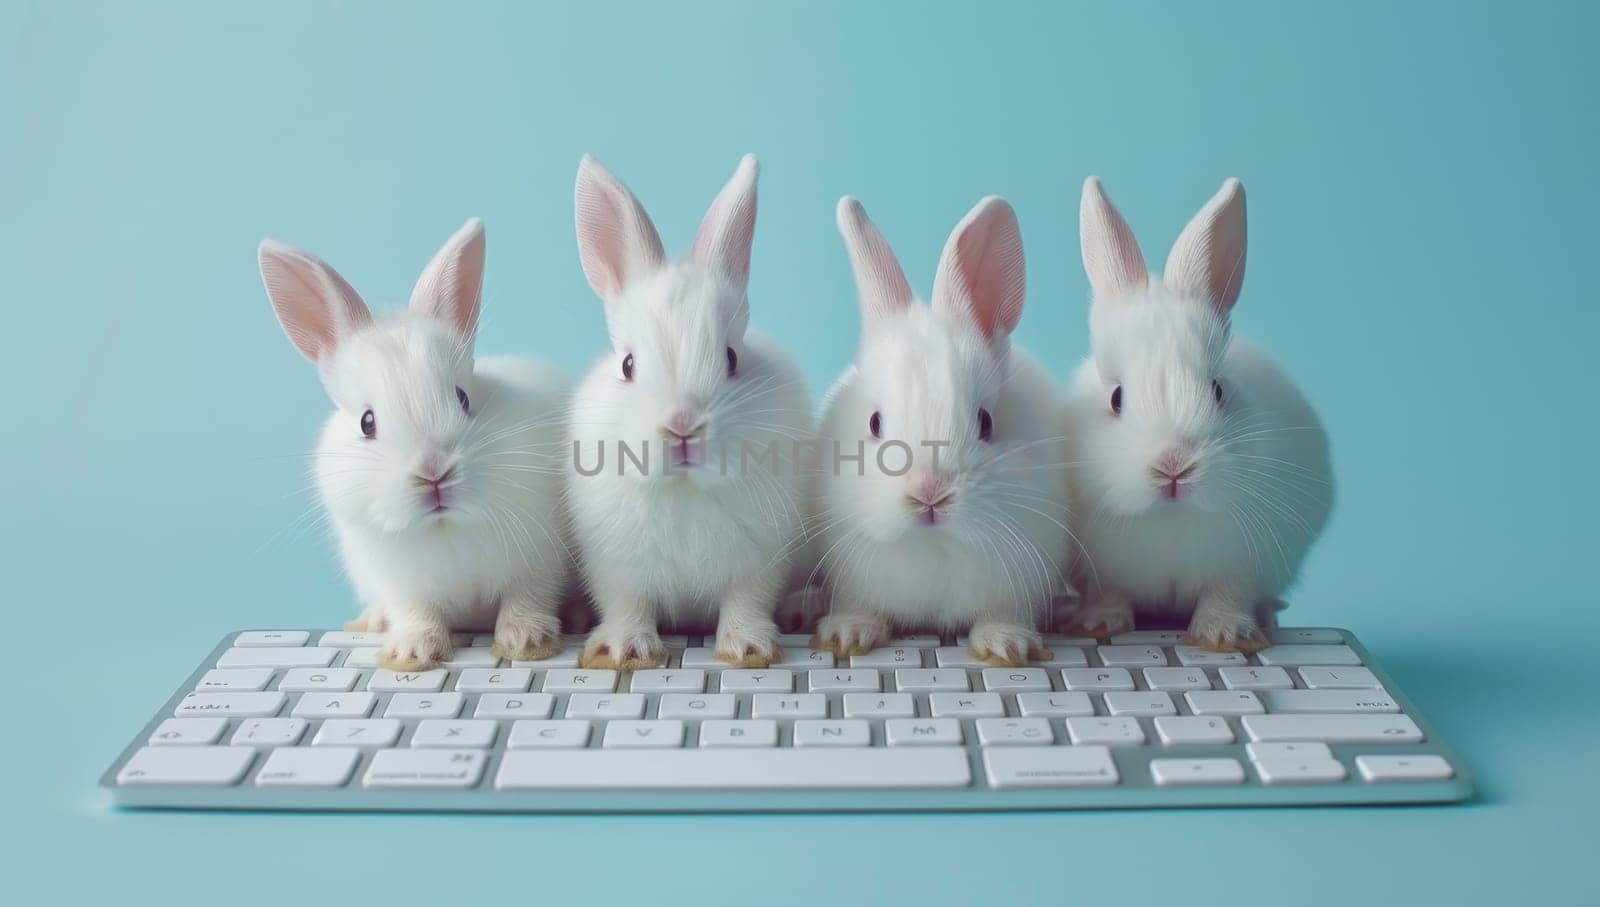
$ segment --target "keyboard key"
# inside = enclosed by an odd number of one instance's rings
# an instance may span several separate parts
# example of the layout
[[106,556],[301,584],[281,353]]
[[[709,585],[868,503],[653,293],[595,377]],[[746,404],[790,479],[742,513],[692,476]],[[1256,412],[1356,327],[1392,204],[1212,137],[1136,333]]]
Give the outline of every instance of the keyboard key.
[[984,751],[983,758],[988,784],[996,789],[1090,786],[1112,786],[1119,782],[1119,774],[1107,748],[1099,746],[1075,747],[996,747]]
[[456,648],[452,657],[444,663],[449,668],[488,668],[500,666],[500,659],[493,655],[490,648],[476,647]]
[[789,694],[757,693],[752,696],[752,704],[751,717],[756,718],[780,718],[813,719],[827,717],[827,699],[821,694]]
[[1415,743],[1424,740],[1422,732],[1411,718],[1403,715],[1345,715],[1251,715],[1240,719],[1244,729],[1253,741],[1321,741],[1347,743]]
[[127,786],[168,785],[201,786],[228,786],[236,783],[244,776],[256,753],[254,747],[206,746],[147,746],[136,751],[118,773],[117,784]]
[[686,727],[681,720],[614,720],[607,723],[602,744],[605,748],[673,748],[682,746]]
[[648,752],[628,750],[508,752],[503,758],[495,783],[500,789],[874,789],[957,788],[971,785],[971,774],[965,750],[955,747],[921,748],[803,748],[676,750]]
[[511,667],[542,668],[574,668],[578,666],[582,649],[582,644],[568,645],[560,651],[545,659],[533,660],[515,660],[511,662]]
[[386,747],[394,745],[400,737],[403,727],[401,721],[385,718],[381,719],[327,720],[322,723],[312,741],[312,746],[359,746]]
[[1103,664],[1109,667],[1126,666],[1164,666],[1168,664],[1167,658],[1160,646],[1117,645],[1098,646],[1097,651]]
[[555,700],[553,695],[541,693],[487,693],[480,696],[472,717],[484,719],[536,719],[549,718],[552,714]]
[[643,717],[648,702],[643,694],[631,693],[573,693],[568,700],[565,717],[581,719],[639,719]]
[[437,692],[443,689],[449,673],[446,669],[440,668],[421,672],[398,672],[385,669],[376,671],[367,683],[367,690],[377,692]]
[[1095,638],[1070,636],[1057,634],[1045,634],[1043,638],[1045,645],[1050,648],[1059,647],[1075,647],[1080,648],[1087,647],[1091,648],[1098,644]]
[[1254,765],[1264,784],[1334,783],[1345,780],[1347,773],[1342,763],[1332,759],[1302,760],[1291,760],[1274,759],[1254,761]]
[[720,689],[725,692],[792,692],[794,688],[794,673],[789,669],[727,669],[719,673]]
[[875,692],[881,689],[881,681],[877,669],[846,669],[814,670],[808,672],[809,689],[814,692]]
[[778,741],[778,727],[775,721],[768,719],[754,720],[711,720],[703,722],[699,727],[699,745],[703,748],[763,748],[776,746]]
[[342,648],[378,647],[383,645],[386,640],[386,634],[380,633],[355,632],[347,631],[329,631],[322,634],[319,638],[318,646]]
[[587,746],[592,732],[591,722],[584,720],[519,720],[513,723],[507,742],[508,749],[561,748],[581,748]]
[[618,672],[610,669],[592,670],[566,669],[550,669],[545,674],[542,689],[546,693],[611,692],[615,691],[618,680]]
[[283,648],[262,648],[258,649],[234,647],[223,653],[217,660],[217,668],[326,668],[339,653],[339,649],[293,647]]
[[377,668],[377,655],[380,650],[376,647],[360,647],[349,651],[342,664],[343,667],[370,670]]
[[1319,742],[1253,742],[1246,745],[1247,754],[1252,761],[1297,760],[1325,760],[1334,758],[1332,751],[1328,744]]
[[713,647],[688,647],[683,652],[680,661],[682,668],[726,668],[726,664],[715,658]]
[[658,717],[664,719],[733,719],[737,712],[737,698],[732,694],[668,693],[660,696],[658,706]]
[[186,695],[174,709],[174,717],[268,717],[277,715],[287,698],[283,692],[256,692],[252,693],[191,693]]
[[915,717],[915,707],[912,695],[908,693],[846,693],[843,698],[843,713],[846,718],[906,718]]
[[1338,630],[1327,628],[1279,628],[1268,631],[1269,638],[1276,644],[1340,644],[1344,642],[1344,637]]
[[985,668],[991,666],[986,662],[972,656],[968,647],[964,645],[950,647],[939,647],[934,649],[935,663],[939,668]]
[[502,693],[525,692],[530,689],[533,677],[533,670],[525,668],[473,668],[460,671],[454,690],[466,693]]
[[1049,691],[1051,687],[1048,672],[1041,668],[987,668],[981,673],[985,690],[1000,692],[1037,691]]
[[1247,657],[1240,652],[1217,652],[1197,647],[1180,645],[1173,648],[1180,665],[1192,667],[1219,666],[1241,666],[1249,664]]
[[371,788],[470,788],[476,786],[481,779],[488,757],[484,752],[476,750],[389,749],[376,752],[363,779],[364,786]]
[[1400,708],[1393,698],[1381,690],[1269,690],[1262,693],[1268,711],[1275,713],[1348,713],[1399,712]]
[[922,648],[900,646],[873,650],[863,655],[851,656],[850,666],[854,668],[870,667],[899,668],[905,667],[916,668],[922,665]]
[[778,644],[782,647],[809,647],[813,635],[805,633],[786,633],[778,635]]
[[1001,695],[982,691],[981,693],[933,693],[929,695],[930,711],[934,718],[947,717],[975,718],[986,717],[1002,717],[1005,713]]
[[369,716],[376,704],[376,694],[369,692],[346,692],[342,693],[307,693],[302,695],[291,711],[292,717],[316,719],[343,718],[365,718]]
[[1225,688],[1231,690],[1293,689],[1294,684],[1285,669],[1278,667],[1223,667],[1218,670],[1218,675]]
[[279,748],[272,751],[255,778],[255,785],[263,787],[340,787],[348,782],[359,760],[360,751],[354,748],[340,747],[302,748]]
[[782,658],[781,662],[785,667],[800,668],[830,668],[835,667],[835,659],[832,653],[814,650],[807,647],[783,647],[782,652]]
[[1064,719],[1064,724],[1074,745],[1139,745],[1146,742],[1146,737],[1137,719],[1129,717],[1076,717]]
[[1320,644],[1316,645],[1282,645],[1269,647],[1256,654],[1261,665],[1302,666],[1308,665],[1323,666],[1352,666],[1361,664],[1360,657],[1349,646]]
[[1177,645],[1183,643],[1187,633],[1182,630],[1147,630],[1145,631],[1132,631],[1114,635],[1109,640],[1112,644],[1122,646],[1148,646]]
[[673,693],[703,693],[706,685],[706,672],[702,669],[649,669],[632,672],[629,690],[634,692]]
[[960,721],[948,718],[927,719],[891,719],[884,722],[887,745],[892,747],[930,745],[960,745],[963,739]]
[[1158,786],[1226,784],[1239,784],[1244,782],[1246,776],[1243,767],[1238,760],[1229,758],[1204,758],[1200,759],[1155,759],[1150,762],[1151,777]]
[[399,693],[393,694],[385,711],[385,717],[396,718],[453,718],[459,715],[464,703],[464,696],[458,692],[443,693]]
[[196,686],[197,692],[257,692],[267,689],[274,672],[269,668],[256,668],[254,669],[214,669],[207,672]]
[[900,669],[895,671],[896,687],[902,691],[966,691],[970,689],[970,682],[966,671],[959,669]]
[[1183,694],[1191,712],[1197,715],[1245,715],[1258,714],[1265,711],[1256,694],[1251,691],[1194,691]]
[[1315,690],[1328,689],[1381,689],[1382,685],[1369,669],[1362,667],[1302,667],[1298,671],[1307,689]]
[[299,742],[308,727],[307,720],[295,718],[256,718],[242,721],[230,741],[232,746],[291,746]]
[[1131,674],[1125,668],[1082,668],[1080,669],[1062,669],[1061,673],[1068,690],[1099,691],[1130,691],[1136,688]]
[[793,744],[797,747],[864,747],[869,745],[871,740],[869,722],[860,720],[804,720],[795,722]]
[[1054,738],[1047,720],[1042,718],[986,718],[975,721],[979,743],[984,746],[999,745],[1047,745],[1053,743]]
[[1019,713],[1024,716],[1031,716],[1047,718],[1089,716],[1094,715],[1094,706],[1088,694],[1081,692],[1061,692],[1041,693],[1019,693],[1016,697]]
[[498,722],[491,720],[472,719],[464,720],[445,720],[431,719],[419,722],[411,738],[411,746],[419,748],[446,748],[451,747],[474,748],[487,748],[493,745],[498,730]]
[[1153,722],[1156,733],[1163,745],[1169,746],[1186,745],[1224,745],[1233,743],[1236,737],[1225,719],[1218,717],[1187,716],[1158,717]]
[[1204,671],[1190,668],[1160,667],[1144,668],[1143,673],[1147,684],[1152,690],[1173,691],[1208,690],[1212,688],[1211,683]]
[[335,668],[319,669],[297,668],[286,672],[278,685],[279,690],[291,692],[305,692],[316,691],[339,692],[353,690],[360,677],[360,671],[348,668]]
[[940,636],[928,634],[930,635],[918,635],[895,637],[890,640],[890,647],[932,648],[940,645],[941,641]]
[[222,718],[168,718],[163,721],[149,737],[148,744],[153,746],[172,745],[207,745],[215,743],[221,736],[228,722]]
[[1061,668],[1071,667],[1088,667],[1089,661],[1085,649],[1060,645],[1056,645],[1051,649],[1052,657],[1032,663],[1042,667]]
[[1355,758],[1356,765],[1364,780],[1368,782],[1442,780],[1454,777],[1454,770],[1445,759],[1436,755],[1362,755]]
[[1151,717],[1177,715],[1177,710],[1169,693],[1155,691],[1142,691],[1138,692],[1107,692],[1103,697],[1108,712],[1114,716]]
[[235,638],[232,645],[236,647],[303,647],[309,639],[308,631],[241,631]]

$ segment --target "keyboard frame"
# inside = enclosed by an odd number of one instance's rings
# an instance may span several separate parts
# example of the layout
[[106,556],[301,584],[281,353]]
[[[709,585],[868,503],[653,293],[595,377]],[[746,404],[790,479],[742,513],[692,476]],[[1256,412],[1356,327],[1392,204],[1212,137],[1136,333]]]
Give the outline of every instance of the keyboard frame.
[[[994,790],[986,786],[981,754],[971,718],[961,722],[974,784],[966,788],[891,790],[498,790],[493,786],[508,733],[499,733],[479,786],[468,790],[366,789],[360,783],[372,754],[365,751],[349,784],[337,789],[259,788],[252,782],[265,758],[259,754],[240,783],[228,787],[116,785],[116,774],[240,635],[229,632],[140,730],[101,777],[100,788],[113,806],[134,809],[301,811],[539,813],[645,813],[941,811],[1018,811],[1147,808],[1442,804],[1470,800],[1474,782],[1466,766],[1439,737],[1434,727],[1351,632],[1336,629],[1425,735],[1417,744],[1330,744],[1349,777],[1337,783],[1266,785],[1259,782],[1241,741],[1230,745],[1164,746],[1158,742],[1111,748],[1121,779],[1116,786]],[[1152,758],[1233,757],[1246,766],[1249,781],[1233,785],[1160,787],[1151,780],[1148,764]],[[1442,756],[1455,768],[1456,776],[1445,780],[1370,783],[1362,780],[1353,758],[1365,754]],[[1244,738],[1236,718],[1228,719],[1238,738]],[[313,643],[324,630],[310,630]],[[618,691],[626,691],[626,674]]]

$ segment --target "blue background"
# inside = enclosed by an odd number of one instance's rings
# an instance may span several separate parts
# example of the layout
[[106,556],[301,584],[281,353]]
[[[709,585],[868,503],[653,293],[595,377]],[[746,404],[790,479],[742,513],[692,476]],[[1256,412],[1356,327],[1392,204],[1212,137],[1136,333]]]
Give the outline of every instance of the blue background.
[[[1252,902],[1280,892],[1306,903],[1595,900],[1597,639],[1594,509],[1597,151],[1595,3],[755,3],[24,3],[0,2],[0,374],[4,387],[0,597],[7,625],[0,863],[16,903],[195,896],[279,903],[298,894],[434,898],[751,900]],[[571,181],[580,152],[593,151],[636,189],[677,251],[743,151],[764,161],[752,287],[755,322],[798,353],[815,391],[846,363],[857,332],[853,288],[831,215],[839,194],[860,195],[924,293],[948,230],[980,195],[1003,193],[1020,211],[1031,286],[1020,338],[1064,377],[1087,344],[1075,212],[1082,178],[1100,173],[1157,264],[1180,227],[1227,175],[1250,190],[1251,256],[1236,326],[1285,361],[1331,426],[1342,498],[1296,594],[1290,622],[1349,626],[1362,636],[1478,774],[1482,797],[1464,808],[828,817],[404,817],[118,814],[97,801],[95,777],[224,631],[252,627],[334,626],[354,611],[323,537],[306,527],[305,451],[328,404],[273,320],[255,271],[254,246],[266,234],[319,251],[376,304],[401,302],[431,252],[470,214],[486,218],[490,252],[481,350],[525,351],[579,370],[603,345],[602,315],[577,266],[571,223]]]

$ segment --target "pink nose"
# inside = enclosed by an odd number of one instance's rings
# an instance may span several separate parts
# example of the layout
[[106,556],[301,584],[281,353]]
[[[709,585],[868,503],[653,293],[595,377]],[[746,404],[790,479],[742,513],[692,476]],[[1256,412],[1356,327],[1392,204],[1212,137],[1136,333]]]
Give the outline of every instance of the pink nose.
[[1170,478],[1179,478],[1193,470],[1193,452],[1185,447],[1176,447],[1168,450],[1159,458],[1155,467],[1158,472]]
[[444,464],[443,457],[436,455],[427,455],[422,461],[415,472],[418,477],[436,486],[447,478],[453,470]]
[[669,432],[681,438],[689,438],[698,432],[702,425],[702,414],[698,409],[690,407],[680,407],[668,417],[665,426]]
[[935,474],[929,473],[921,476],[915,481],[911,494],[912,498],[925,506],[935,506],[945,501],[950,496],[953,483],[950,477],[942,474]]

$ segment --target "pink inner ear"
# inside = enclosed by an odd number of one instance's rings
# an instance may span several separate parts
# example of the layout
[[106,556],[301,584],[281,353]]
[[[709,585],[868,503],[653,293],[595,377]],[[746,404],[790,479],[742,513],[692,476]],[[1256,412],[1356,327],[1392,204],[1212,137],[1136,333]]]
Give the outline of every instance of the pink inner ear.
[[967,313],[985,336],[991,339],[1011,333],[1020,321],[1025,299],[1025,262],[1020,230],[1014,211],[1006,201],[997,197],[989,197],[980,202],[953,232],[942,257],[934,288],[934,308],[959,308]]
[[1085,181],[1080,209],[1080,240],[1084,267],[1096,296],[1116,296],[1144,287],[1148,281],[1148,270],[1137,241],[1127,223],[1105,193],[1099,179],[1092,176]]
[[694,260],[720,271],[739,287],[747,286],[757,210],[757,182],[759,166],[754,155],[746,154],[732,177],[719,193],[704,217],[690,253]]
[[840,200],[836,213],[836,219],[853,267],[864,323],[869,325],[904,310],[913,303],[914,298],[902,268],[887,241],[857,200],[848,196]]
[[1242,185],[1237,179],[1228,179],[1218,192],[1185,227],[1169,254],[1163,276],[1166,285],[1176,290],[1200,296],[1210,301],[1219,314],[1226,316],[1236,303],[1242,288],[1247,250],[1247,222],[1245,197]]
[[590,285],[604,301],[615,299],[633,282],[662,267],[665,262],[665,254],[658,234],[647,213],[628,189],[592,157],[585,155],[580,163],[575,190],[575,219],[581,263]]
[[470,338],[475,334],[480,312],[481,291],[485,268],[486,238],[481,220],[473,217],[445,243],[423,271],[411,294],[410,306],[415,310],[449,322],[465,337]]
[[333,353],[343,335],[371,323],[370,312],[354,289],[332,268],[311,253],[266,239],[258,248],[258,261],[265,288],[280,323],[292,342],[307,359],[317,363]]

